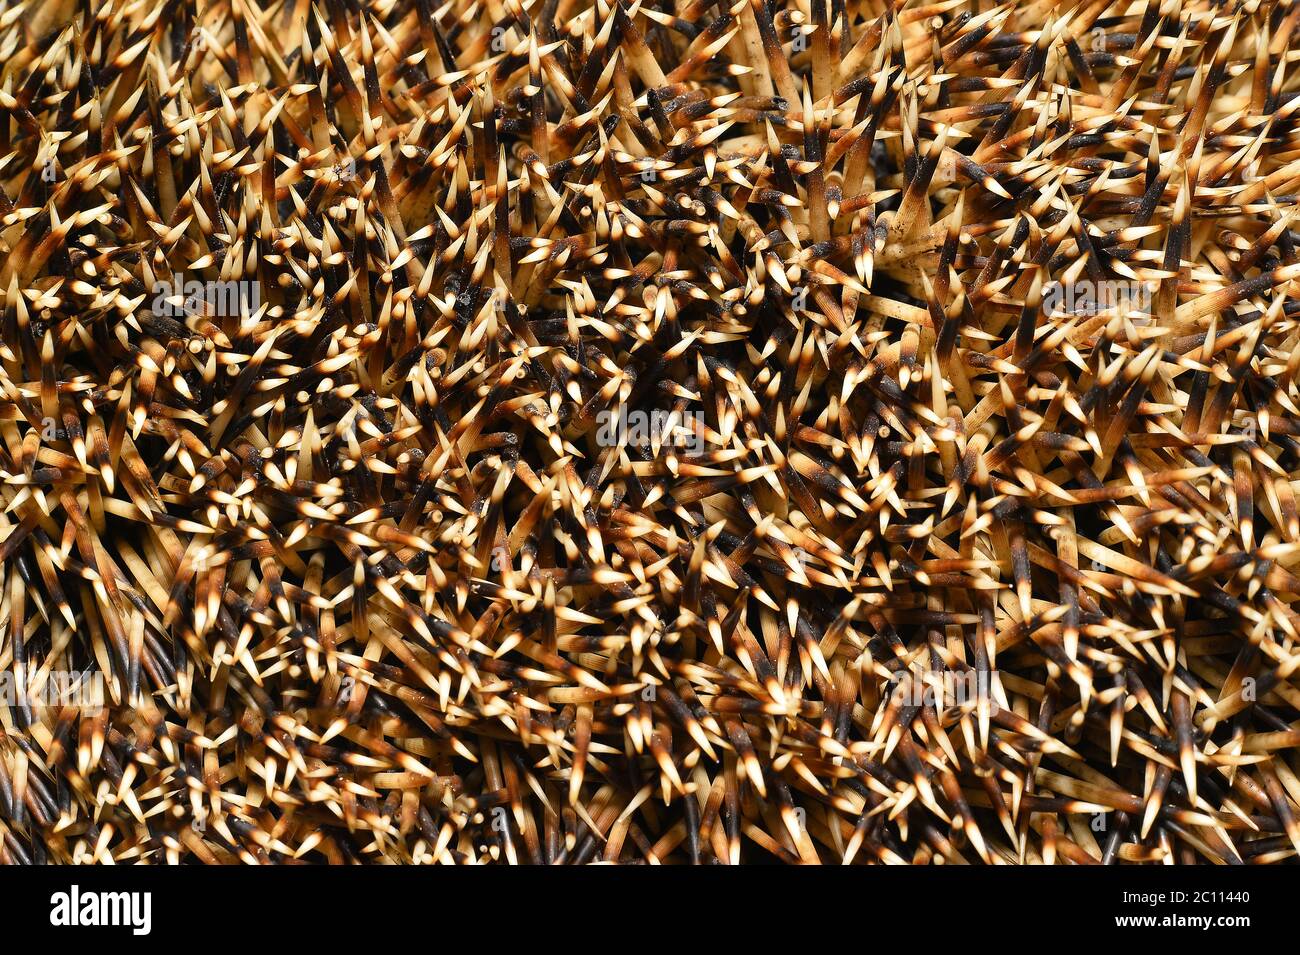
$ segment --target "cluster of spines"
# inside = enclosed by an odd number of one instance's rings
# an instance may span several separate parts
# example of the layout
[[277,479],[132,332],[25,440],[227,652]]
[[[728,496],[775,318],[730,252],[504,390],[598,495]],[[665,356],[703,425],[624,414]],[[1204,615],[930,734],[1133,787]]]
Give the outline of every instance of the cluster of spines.
[[[1225,862],[1288,860],[1300,846],[1295,720],[1297,389],[1294,191],[1300,185],[1291,43],[1300,8],[1256,2],[908,3],[378,3],[233,0],[201,11],[124,2],[16,4],[0,11],[0,494],[0,670],[33,695],[59,670],[105,674],[106,708],[11,706],[0,711],[0,852],[6,861],[682,861]],[[1050,297],[1110,282],[1150,291],[1137,306],[1060,313]],[[647,438],[603,440],[601,422],[661,411],[674,426]],[[256,294],[186,300],[185,277]]]

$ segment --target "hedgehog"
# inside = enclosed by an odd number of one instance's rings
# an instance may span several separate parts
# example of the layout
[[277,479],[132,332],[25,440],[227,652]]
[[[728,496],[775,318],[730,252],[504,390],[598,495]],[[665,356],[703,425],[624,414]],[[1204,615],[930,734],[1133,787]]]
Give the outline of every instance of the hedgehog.
[[1297,312],[1300,75],[1290,68],[1300,5],[1252,0],[897,0],[215,0],[204,5],[20,0],[0,4],[0,854],[4,864],[1278,864],[1300,853],[1300,511],[1300,316]]

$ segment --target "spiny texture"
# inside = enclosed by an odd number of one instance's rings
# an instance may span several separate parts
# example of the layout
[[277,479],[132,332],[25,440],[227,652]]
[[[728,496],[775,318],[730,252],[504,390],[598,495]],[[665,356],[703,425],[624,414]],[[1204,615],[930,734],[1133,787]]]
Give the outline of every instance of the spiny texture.
[[[0,670],[11,693],[0,710],[0,859],[9,862],[508,862],[1265,863],[1296,858],[1300,432],[1295,201],[1300,182],[1294,3],[908,0],[504,0],[219,0],[201,7],[150,0],[0,0]],[[107,705],[50,696],[48,685],[69,671],[103,679]]]

